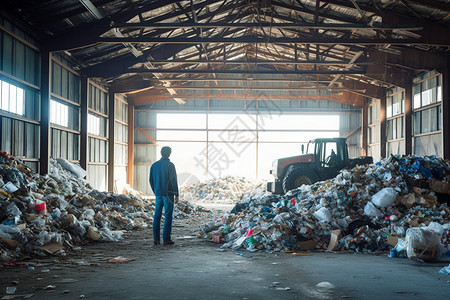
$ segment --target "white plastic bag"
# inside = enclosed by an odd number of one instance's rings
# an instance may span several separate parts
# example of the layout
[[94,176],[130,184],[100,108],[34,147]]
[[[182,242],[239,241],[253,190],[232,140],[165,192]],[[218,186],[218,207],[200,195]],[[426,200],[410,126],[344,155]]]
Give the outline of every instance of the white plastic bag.
[[371,217],[378,217],[382,215],[382,212],[377,208],[375,206],[372,202],[368,202],[364,208],[364,214]]
[[428,230],[424,227],[415,227],[413,228],[409,228],[406,232],[406,246],[407,254],[408,258],[415,258],[422,259],[425,261],[432,261],[438,258],[440,251],[440,244],[441,234],[433,231]]
[[87,172],[80,166],[76,164],[74,164],[62,158],[56,158],[57,162],[65,169],[73,173],[76,177],[80,178],[84,178],[86,176]]
[[330,212],[327,208],[323,207],[321,208],[313,214],[319,221],[320,222],[324,222],[328,223],[332,221],[332,216]]
[[393,205],[397,197],[397,193],[393,188],[389,187],[385,188],[384,188],[372,196],[371,200],[374,205],[378,207],[387,207]]

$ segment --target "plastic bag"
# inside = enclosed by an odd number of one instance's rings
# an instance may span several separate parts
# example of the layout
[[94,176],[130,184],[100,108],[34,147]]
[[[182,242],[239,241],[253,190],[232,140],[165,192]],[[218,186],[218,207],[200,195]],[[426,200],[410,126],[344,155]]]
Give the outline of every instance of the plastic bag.
[[13,218],[21,215],[22,214],[21,212],[14,202],[12,202],[7,206],[6,211],[7,209],[7,215],[11,218]]
[[11,239],[16,241],[22,244],[28,243],[28,239],[26,237],[20,230],[17,226],[12,226],[8,225],[0,224],[0,237]]
[[440,246],[440,242],[441,234],[439,233],[428,230],[425,228],[413,227],[415,228],[409,228],[406,232],[406,240],[407,254],[408,258],[415,258],[422,259],[425,261],[431,261],[435,260],[439,256]]
[[40,200],[36,200],[34,208],[35,213],[39,215],[46,215],[47,213],[46,203]]
[[397,193],[393,188],[389,187],[385,188],[384,188],[372,196],[371,200],[373,204],[377,206],[378,207],[387,207],[393,205],[397,197]]
[[65,169],[73,173],[76,177],[80,178],[84,178],[86,176],[87,172],[80,166],[72,163],[62,158],[56,158],[57,162]]
[[372,202],[368,202],[364,208],[364,214],[368,216],[374,217],[378,217],[382,215],[382,212],[377,208],[375,206]]
[[324,222],[328,223],[332,221],[332,216],[330,212],[327,208],[323,207],[321,208],[313,214],[319,221],[320,222]]
[[426,228],[427,230],[438,233],[438,234],[442,235],[444,231],[444,227],[440,224],[436,222],[431,222]]

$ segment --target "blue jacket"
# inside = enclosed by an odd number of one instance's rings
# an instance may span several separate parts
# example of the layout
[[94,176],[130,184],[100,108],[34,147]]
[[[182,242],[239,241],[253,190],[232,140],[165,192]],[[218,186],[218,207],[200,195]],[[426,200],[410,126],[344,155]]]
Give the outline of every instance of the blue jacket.
[[167,158],[163,157],[152,165],[150,171],[149,180],[150,184],[155,196],[168,196],[172,195],[178,196],[179,192],[178,191],[177,176],[174,164]]

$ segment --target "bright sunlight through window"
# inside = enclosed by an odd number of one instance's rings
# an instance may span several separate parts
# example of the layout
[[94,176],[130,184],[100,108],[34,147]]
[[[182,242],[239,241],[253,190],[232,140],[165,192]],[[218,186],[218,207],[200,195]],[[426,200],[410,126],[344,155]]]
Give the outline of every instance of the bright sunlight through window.
[[3,81],[0,81],[0,87],[1,91],[0,92],[1,100],[0,102],[1,106],[1,110],[7,111],[13,113],[20,115],[24,115],[24,91],[23,89]]

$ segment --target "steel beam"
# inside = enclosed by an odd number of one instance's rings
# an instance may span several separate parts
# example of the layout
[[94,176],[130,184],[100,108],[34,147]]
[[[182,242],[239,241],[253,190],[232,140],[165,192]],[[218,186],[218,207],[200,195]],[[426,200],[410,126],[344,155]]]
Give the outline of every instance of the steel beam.
[[[178,90],[206,90],[210,91],[217,90],[225,90],[240,91],[244,90],[263,91],[303,91],[307,90],[336,91],[349,91],[358,94],[364,95],[365,90],[354,90],[347,88],[334,87],[320,86],[322,87],[314,86],[300,86],[296,87],[288,86],[255,86],[251,85],[245,86],[244,85],[238,86],[228,86],[224,85],[218,86],[173,86],[172,84],[171,88]],[[155,90],[166,90],[167,88],[163,86],[153,86],[152,88]],[[316,82],[311,82],[312,85]]]
[[153,73],[178,74],[210,74],[214,73],[219,74],[278,74],[290,74],[294,75],[303,74],[321,74],[325,75],[340,74],[363,74],[366,72],[363,70],[336,70],[332,71],[328,70],[294,70],[290,71],[286,70],[225,70],[199,69],[155,69],[135,68],[131,68],[123,72],[126,73],[134,73],[138,74]]
[[99,37],[95,42],[102,43],[108,43],[112,44],[119,43],[132,43],[155,44],[212,44],[216,43],[225,44],[298,44],[333,45],[339,44],[340,45],[423,45],[446,46],[450,46],[450,40],[431,41],[420,39],[380,38],[346,38],[324,37],[271,37],[269,38],[257,36],[225,37],[208,37],[210,38],[194,37],[183,38],[179,37],[164,37],[142,36],[136,37],[125,37],[121,38],[113,37]]
[[[180,94],[176,96],[183,99],[196,99],[241,100],[253,100],[260,101],[271,100],[275,101],[320,100],[324,100],[333,101],[350,105],[355,105],[361,107],[363,103],[363,96],[353,94],[344,91],[343,93],[328,95],[268,95],[263,93],[255,94],[256,93],[250,94]],[[155,103],[172,99],[175,97],[171,95],[158,95],[147,93],[143,93],[128,96],[130,105],[138,106]]]
[[409,25],[399,24],[394,26],[390,26],[382,24],[372,26],[365,24],[347,24],[343,23],[325,24],[303,23],[269,23],[265,22],[257,23],[225,23],[221,22],[201,23],[193,22],[171,23],[155,23],[152,21],[148,22],[144,21],[145,22],[133,23],[115,23],[114,28],[125,28],[134,29],[138,28],[157,29],[198,28],[196,29],[229,28],[239,28],[243,29],[252,28],[273,28],[296,29],[313,29],[336,30],[354,30],[361,29],[384,30],[393,30],[398,29],[415,31],[424,29],[422,26],[414,25]]
[[[175,60],[168,59],[164,60],[151,60],[150,62],[153,64],[225,64],[229,65],[236,64],[253,64],[251,65],[260,64],[268,64],[272,65],[277,64],[285,64],[308,65],[348,65],[350,62],[350,60],[254,60],[250,59],[246,60],[183,60],[179,59]],[[366,60],[362,60],[357,62],[353,62],[352,64],[357,65],[366,65],[376,63]]]
[[363,96],[377,99],[381,99],[385,94],[386,93],[386,89],[385,88],[370,84],[361,82],[356,80],[345,80],[341,83],[343,87],[348,89],[351,92],[359,94]]

